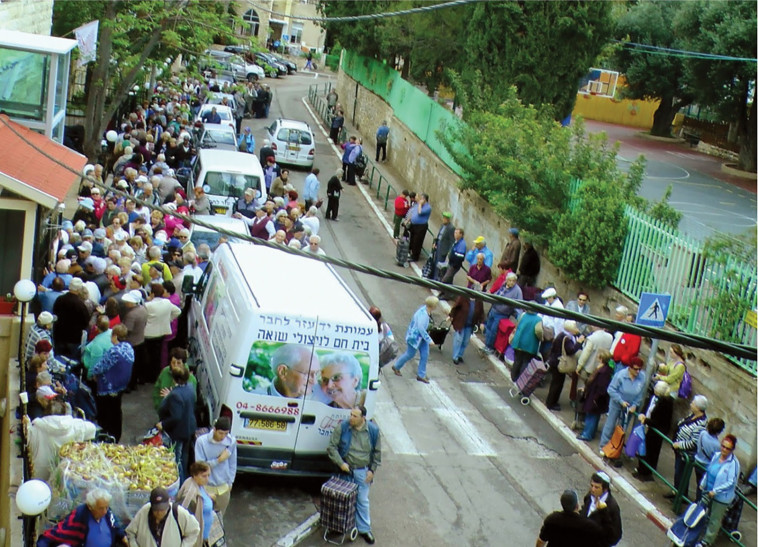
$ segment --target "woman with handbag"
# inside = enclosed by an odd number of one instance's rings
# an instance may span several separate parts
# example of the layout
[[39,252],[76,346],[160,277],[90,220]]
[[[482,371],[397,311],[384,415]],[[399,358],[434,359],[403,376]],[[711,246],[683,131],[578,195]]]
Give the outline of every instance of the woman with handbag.
[[[654,387],[654,394],[651,398],[644,414],[640,414],[638,418],[641,424],[657,429],[664,435],[668,435],[671,425],[673,413],[673,400],[669,395],[669,385],[663,381],[657,381]],[[653,432],[648,432],[645,439],[646,455],[639,458],[640,462],[632,474],[638,481],[647,482],[653,480],[652,470],[656,470],[663,439],[660,435]],[[640,463],[644,461],[647,465]]]
[[713,544],[721,528],[723,518],[727,510],[736,496],[736,488],[740,473],[740,464],[733,453],[738,439],[733,434],[728,434],[721,440],[720,453],[714,454],[699,487],[705,492],[711,504],[706,531],[701,541],[696,547],[706,547]]
[[576,438],[585,441],[592,441],[596,434],[599,421],[601,415],[607,413],[609,404],[608,388],[614,373],[612,366],[611,353],[607,350],[600,350],[597,355],[597,365],[594,370],[581,393],[580,400],[583,400],[582,409],[585,415],[583,431]]
[[[645,392],[646,382],[646,375],[643,370],[644,364],[639,357],[634,357],[630,359],[630,366],[617,370],[612,379],[608,389],[610,399],[608,416],[601,434],[600,446],[604,448],[612,436],[618,422],[623,420],[624,415],[628,412],[634,413],[640,406]],[[606,456],[601,447],[600,454]]]
[[178,492],[176,498],[176,503],[185,508],[199,523],[201,532],[193,547],[203,547],[209,545],[209,540],[214,518],[214,499],[206,492],[205,487],[208,483],[210,476],[210,465],[205,462],[194,462],[190,467],[190,477],[185,480]]
[[578,353],[584,341],[584,336],[579,334],[579,328],[574,320],[566,320],[563,326],[564,330],[556,336],[547,359],[547,363],[551,371],[551,381],[549,391],[545,403],[548,409],[554,411],[561,411],[559,400],[567,374],[573,374],[576,369]]

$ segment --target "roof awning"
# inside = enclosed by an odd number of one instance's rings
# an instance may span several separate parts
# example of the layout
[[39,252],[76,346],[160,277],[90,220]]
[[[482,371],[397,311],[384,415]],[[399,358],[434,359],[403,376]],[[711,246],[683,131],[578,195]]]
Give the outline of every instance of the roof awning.
[[7,115],[1,114],[0,119],[0,185],[17,194],[48,208],[53,208],[62,203],[72,186],[80,181],[82,169],[87,162],[86,157],[18,123],[11,121]]
[[269,19],[269,24],[277,24],[286,25],[287,23],[287,22],[283,20],[273,19]]

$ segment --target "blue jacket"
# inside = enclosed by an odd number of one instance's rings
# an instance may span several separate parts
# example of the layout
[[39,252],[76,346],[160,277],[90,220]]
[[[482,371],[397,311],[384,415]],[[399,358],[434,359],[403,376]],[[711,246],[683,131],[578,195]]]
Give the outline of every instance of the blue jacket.
[[646,384],[646,376],[644,371],[640,371],[635,380],[631,379],[627,367],[623,367],[615,373],[608,390],[608,394],[611,400],[619,404],[626,402],[631,406],[635,406],[638,410],[642,402]]
[[315,174],[312,173],[307,176],[304,184],[303,199],[315,201],[318,197],[318,193],[320,186],[320,182]]
[[410,322],[406,332],[406,342],[411,346],[418,349],[422,343],[431,344],[432,340],[427,331],[430,320],[429,315],[427,312],[426,305],[422,305],[414,314]]
[[463,265],[466,253],[466,248],[467,248],[465,240],[462,237],[460,240],[454,243],[449,253],[449,258],[448,258],[450,266],[455,267],[460,267]]
[[352,150],[357,144],[347,142],[345,146],[342,158],[342,162],[346,164],[351,162],[349,160],[351,153]]
[[134,352],[132,346],[127,342],[120,342],[107,350],[96,364],[92,368],[91,375],[97,378],[98,395],[109,395],[119,393],[127,389],[130,380],[134,359]]
[[424,203],[421,208],[421,212],[419,212],[417,204],[413,204],[410,208],[408,214],[409,219],[411,224],[415,225],[419,225],[428,224],[429,219],[431,212],[431,207],[428,203]]
[[362,146],[359,144],[357,144],[351,148],[347,163],[352,164],[354,164],[357,159],[362,153]]
[[[736,494],[735,491],[740,472],[740,464],[734,454],[730,454],[718,471],[712,488],[707,489],[708,471],[703,477],[700,484],[701,489],[708,492],[713,491],[715,492],[714,500],[720,503],[727,504],[731,503]],[[712,458],[708,468],[712,466],[717,465],[721,455],[719,450]]]
[[485,245],[482,249],[476,249],[476,248],[469,250],[466,256],[466,261],[473,265],[476,263],[476,258],[477,254],[482,253],[484,256],[484,262],[488,267],[492,268],[493,260],[493,254],[491,250]]
[[511,344],[513,348],[524,352],[531,355],[538,354],[540,342],[535,333],[535,328],[537,323],[541,322],[541,318],[535,312],[527,311],[520,316],[513,340]]
[[[77,507],[54,527],[44,532],[37,541],[37,547],[54,547],[63,544],[71,545],[73,547],[84,547],[88,532],[89,519],[91,514],[85,503]],[[104,518],[112,534],[112,545],[123,545],[123,539],[126,535],[122,527],[117,526],[113,512],[109,508]]]

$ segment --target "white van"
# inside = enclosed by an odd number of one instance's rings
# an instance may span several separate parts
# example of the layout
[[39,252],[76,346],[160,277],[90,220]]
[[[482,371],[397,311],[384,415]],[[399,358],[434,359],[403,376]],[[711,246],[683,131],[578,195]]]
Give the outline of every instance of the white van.
[[224,243],[216,250],[196,287],[190,314],[190,352],[196,371],[201,412],[211,422],[221,415],[232,419],[232,433],[238,442],[238,469],[244,471],[314,475],[332,473],[334,469],[325,452],[334,427],[349,416],[349,409],[363,403],[372,417],[378,388],[378,330],[376,321],[330,265],[270,248],[246,243]]
[[266,191],[263,172],[259,160],[255,154],[224,150],[212,149],[199,149],[196,160],[191,170],[187,183],[187,195],[194,199],[194,188],[202,185],[215,213],[231,216],[233,207],[237,200],[243,197],[245,189],[252,188],[256,191],[257,198],[261,204],[265,201]]

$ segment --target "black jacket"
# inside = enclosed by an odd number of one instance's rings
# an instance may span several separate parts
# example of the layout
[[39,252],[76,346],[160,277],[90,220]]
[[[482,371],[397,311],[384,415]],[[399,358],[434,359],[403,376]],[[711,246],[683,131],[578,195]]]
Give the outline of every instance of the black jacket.
[[327,184],[327,197],[338,197],[339,193],[343,190],[339,176],[333,175],[329,180]]
[[[603,531],[604,538],[599,545],[602,547],[611,547],[617,544],[620,540],[622,536],[622,526],[619,507],[613,496],[609,492],[606,502],[606,508],[593,512],[589,518],[599,524]],[[589,492],[584,498],[582,509],[579,513],[587,518],[591,500]]]

